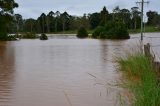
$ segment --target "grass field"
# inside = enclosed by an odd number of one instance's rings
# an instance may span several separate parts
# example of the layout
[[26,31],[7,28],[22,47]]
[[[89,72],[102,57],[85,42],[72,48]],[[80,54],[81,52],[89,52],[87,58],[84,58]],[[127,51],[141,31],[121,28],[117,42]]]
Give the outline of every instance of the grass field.
[[[160,32],[160,29],[152,26],[147,26],[144,28],[144,32]],[[140,33],[141,31],[141,29],[132,30],[134,29],[130,30],[128,30],[130,34],[131,33]]]

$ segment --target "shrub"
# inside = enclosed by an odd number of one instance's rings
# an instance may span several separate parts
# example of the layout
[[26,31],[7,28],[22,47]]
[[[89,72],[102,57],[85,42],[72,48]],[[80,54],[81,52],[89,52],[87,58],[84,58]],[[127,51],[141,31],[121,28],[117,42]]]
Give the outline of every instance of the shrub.
[[3,41],[13,41],[17,40],[16,36],[12,35],[2,34],[0,36],[0,40]]
[[79,38],[84,38],[88,37],[88,33],[86,29],[84,27],[80,27],[78,31],[77,36]]
[[35,39],[39,37],[34,33],[27,32],[27,33],[20,35],[23,37],[21,38],[30,39]]
[[48,40],[48,36],[47,38],[46,34],[43,33],[42,35],[41,33],[40,40]]
[[92,35],[92,38],[105,39],[129,39],[130,37],[126,27],[125,28],[125,24],[123,24],[123,23],[119,21],[115,22],[116,21],[112,21],[108,22],[105,26],[98,26],[95,30]]
[[104,30],[105,30],[104,27],[100,26],[98,26],[95,30],[92,35],[93,38],[101,38],[99,37],[105,35]]

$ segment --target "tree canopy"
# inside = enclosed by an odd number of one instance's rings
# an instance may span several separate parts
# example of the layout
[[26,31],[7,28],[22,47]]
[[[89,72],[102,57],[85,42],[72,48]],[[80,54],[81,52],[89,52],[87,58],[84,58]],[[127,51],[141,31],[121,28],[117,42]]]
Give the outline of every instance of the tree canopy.
[[6,40],[7,38],[7,30],[8,26],[13,20],[14,19],[12,13],[13,15],[13,9],[19,6],[18,5],[14,0],[0,0],[0,39],[2,40]]

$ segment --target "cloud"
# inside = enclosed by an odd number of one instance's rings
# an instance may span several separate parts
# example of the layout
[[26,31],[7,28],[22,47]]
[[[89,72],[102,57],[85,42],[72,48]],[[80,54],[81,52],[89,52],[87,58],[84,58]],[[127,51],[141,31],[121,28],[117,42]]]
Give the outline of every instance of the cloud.
[[[140,1],[138,0],[84,0],[86,1],[80,0],[15,0],[18,4],[19,2],[19,8],[17,9],[15,9],[15,13],[20,13],[25,18],[31,18],[29,17],[35,18],[39,17],[42,12],[46,13],[46,14],[50,11],[54,11],[54,12],[58,10],[58,11],[62,12],[66,11],[72,15],[83,15],[84,13],[88,13],[99,12],[104,7],[102,6],[106,6],[109,11],[111,12],[116,6],[120,6],[120,8],[126,8],[130,9],[131,7],[136,6],[136,1]],[[160,6],[159,8],[160,2],[157,1],[159,0],[152,0],[147,8],[145,5],[145,11],[151,10],[155,10],[160,11]]]

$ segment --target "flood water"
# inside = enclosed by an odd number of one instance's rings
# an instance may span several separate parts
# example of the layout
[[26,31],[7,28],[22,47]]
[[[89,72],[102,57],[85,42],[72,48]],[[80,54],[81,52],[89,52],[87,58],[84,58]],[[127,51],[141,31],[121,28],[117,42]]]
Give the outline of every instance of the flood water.
[[[55,37],[50,37],[50,39],[46,41],[34,40],[25,40],[6,42],[0,42],[0,106],[118,106],[118,95],[120,88],[114,86],[119,79],[119,74],[116,70],[114,60],[114,55],[119,55],[124,49],[130,45],[138,43],[140,37],[137,35],[132,35],[132,38],[129,40],[113,40],[115,41],[107,40],[83,39],[78,39],[73,36],[54,36]],[[145,41],[149,42],[153,45],[153,49],[155,49],[156,53],[160,53],[158,49],[160,42],[159,33],[147,34],[146,35]]]

